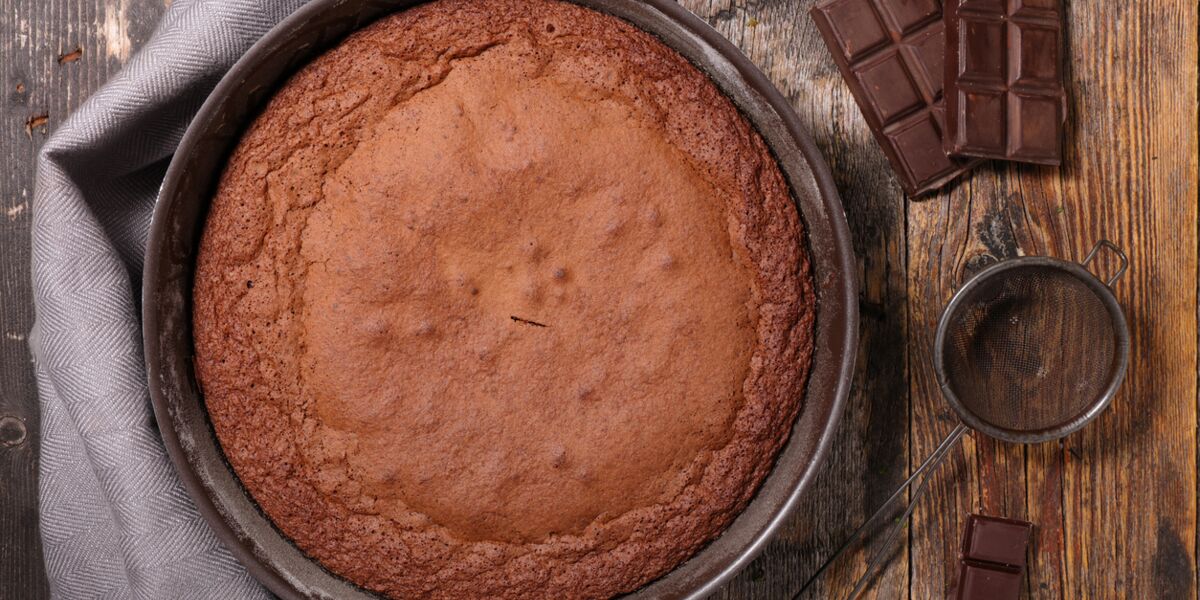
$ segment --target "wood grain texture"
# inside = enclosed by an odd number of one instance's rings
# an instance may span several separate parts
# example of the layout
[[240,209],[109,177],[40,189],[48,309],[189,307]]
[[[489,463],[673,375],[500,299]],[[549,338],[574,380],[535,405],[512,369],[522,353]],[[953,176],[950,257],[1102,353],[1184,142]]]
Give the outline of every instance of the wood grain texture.
[[0,599],[36,599],[48,596],[37,524],[37,493],[38,403],[27,337],[33,320],[29,244],[30,210],[36,153],[50,131],[107,79],[116,73],[138,45],[147,39],[164,7],[161,0],[0,0],[0,90],[4,117],[0,125],[0,154],[4,167],[0,174],[0,417],[12,415],[23,422],[28,433],[24,441],[12,447],[0,446]]
[[[1132,362],[1125,384],[1110,409],[1091,425],[1060,442],[1022,448],[973,435],[914,522],[911,553],[931,558],[913,564],[912,597],[942,597],[957,575],[947,569],[965,513],[975,511],[1030,519],[1038,524],[1034,568],[1030,570],[1026,589],[1035,597],[1196,597],[1196,277],[1197,263],[1196,114],[1196,6],[1194,2],[1130,3],[1119,15],[1092,3],[1069,4],[1071,114],[1064,169],[993,163],[948,194],[928,203],[909,203],[910,315],[914,417],[909,426],[915,455],[930,451],[951,415],[940,399],[931,367],[932,331],[943,304],[965,277],[992,260],[1024,255],[1051,255],[1079,261],[1099,238],[1111,239],[1128,252],[1134,264],[1115,290],[1132,326]],[[1097,267],[1111,274],[1111,260]]]
[[[906,202],[807,14],[814,0],[680,0],[743,49],[789,98],[833,168],[852,229],[862,285],[862,332],[853,394],[830,455],[811,492],[761,557],[722,590],[717,598],[788,598],[956,423],[936,388],[931,362],[932,337],[941,309],[963,279],[995,260],[1036,253],[1078,259],[1101,237],[1112,239],[1128,251],[1134,266],[1116,288],[1133,332],[1133,361],[1122,391],[1101,419],[1061,442],[1021,448],[970,435],[942,468],[899,549],[868,595],[881,598],[942,598],[958,576],[951,566],[967,511],[1032,519],[1039,527],[1025,596],[1040,598],[1197,598],[1197,223],[1197,4],[1192,0],[1132,0],[1116,8],[1110,3],[1068,1],[1071,111],[1066,166],[1060,169],[993,163],[925,202]],[[151,31],[164,6],[163,0],[0,0],[0,69],[5,118],[0,128],[5,166],[0,182],[0,413],[16,415],[29,427],[30,439],[13,448],[0,448],[0,599],[46,597],[36,526],[36,397],[25,337],[31,322],[28,237],[33,158],[46,133],[24,130],[29,118],[46,114],[48,131],[117,70]],[[843,596],[864,566],[869,547],[840,560],[804,597]],[[78,60],[59,64],[58,57],[82,49]]]

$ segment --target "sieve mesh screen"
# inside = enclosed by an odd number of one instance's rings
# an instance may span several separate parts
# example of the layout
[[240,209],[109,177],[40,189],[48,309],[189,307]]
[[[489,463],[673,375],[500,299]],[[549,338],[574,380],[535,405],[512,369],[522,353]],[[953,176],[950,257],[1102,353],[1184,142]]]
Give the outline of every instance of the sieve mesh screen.
[[943,341],[945,380],[963,407],[985,422],[998,428],[1021,433],[1057,428],[1080,416],[1101,398],[1119,366],[1116,327],[1103,301],[1091,287],[1067,271],[1031,264],[984,281],[965,296],[950,317]]

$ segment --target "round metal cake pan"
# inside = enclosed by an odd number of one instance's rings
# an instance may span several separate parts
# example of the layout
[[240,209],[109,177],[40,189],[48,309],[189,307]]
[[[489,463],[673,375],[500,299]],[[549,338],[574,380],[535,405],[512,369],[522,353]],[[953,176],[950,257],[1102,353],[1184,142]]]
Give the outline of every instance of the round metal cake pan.
[[[213,431],[192,366],[191,295],[194,263],[204,219],[224,162],[247,125],[275,90],[297,69],[356,30],[382,16],[417,4],[410,0],[314,0],[284,20],[254,45],[216,86],[189,127],[167,171],[151,227],[143,280],[144,344],[153,406],[163,440],[185,485],[213,530],[255,577],[281,598],[372,598],[376,596],[323,569],[279,532],[246,492],[225,459]],[[849,393],[858,336],[856,264],[843,209],[826,163],[785,98],[733,44],[672,0],[572,0],[578,4],[617,16],[653,34],[701,68],[753,123],[773,152],[789,182],[805,225],[818,300],[813,363],[801,413],[772,471],[750,504],[717,539],[666,575],[628,596],[635,598],[699,598],[713,592],[761,551],[799,498],[808,489],[827,450]]]

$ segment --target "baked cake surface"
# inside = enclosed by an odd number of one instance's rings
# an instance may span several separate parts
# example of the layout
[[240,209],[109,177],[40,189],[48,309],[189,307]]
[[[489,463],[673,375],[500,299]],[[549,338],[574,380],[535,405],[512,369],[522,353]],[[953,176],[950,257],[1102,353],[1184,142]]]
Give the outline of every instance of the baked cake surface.
[[651,36],[615,18],[554,0],[440,0],[395,14],[359,31],[293,76],[245,133],[222,176],[203,234],[194,288],[195,363],[211,419],[225,454],[247,489],[282,531],[327,568],[368,589],[398,598],[601,598],[633,590],[680,564],[730,523],[764,479],[798,412],[810,360],[814,300],[799,218],[779,169],[760,138],[703,74]]

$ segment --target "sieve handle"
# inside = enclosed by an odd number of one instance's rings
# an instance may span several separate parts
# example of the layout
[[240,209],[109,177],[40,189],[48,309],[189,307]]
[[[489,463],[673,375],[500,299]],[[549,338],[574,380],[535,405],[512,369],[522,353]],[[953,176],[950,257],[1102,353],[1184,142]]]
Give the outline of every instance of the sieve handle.
[[1120,269],[1107,281],[1105,285],[1110,288],[1117,282],[1128,269],[1128,259],[1124,251],[1112,242],[1106,239],[1100,239],[1096,244],[1081,264],[1085,269],[1091,264],[1098,254],[1100,250],[1105,248],[1113,252],[1118,258],[1120,262]]
[[943,462],[951,449],[955,447],[967,430],[967,426],[961,421],[938,447],[901,487],[893,497],[897,497],[902,490],[908,487],[918,475],[923,477],[914,491],[904,512],[894,523],[888,536],[871,560],[847,600],[856,600],[874,577],[874,573],[885,560],[896,540],[914,511],[917,503],[923,496],[934,473]]
[[911,497],[904,513],[892,523],[887,539],[872,558],[866,570],[847,599],[852,600],[858,597],[872,578],[874,572],[880,565],[924,493],[934,471],[938,468],[949,451],[957,444],[968,428],[964,423],[960,422],[957,426],[910,476],[870,517],[866,519],[834,553],[829,557],[792,598],[796,600],[841,556],[866,532],[871,524],[893,507],[913,482],[925,475]]

